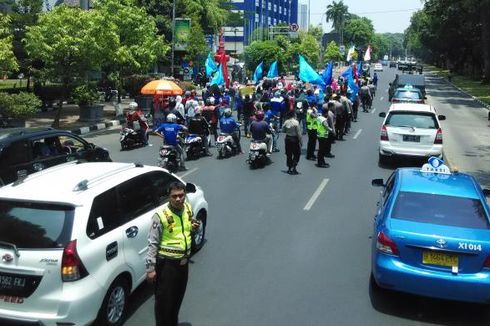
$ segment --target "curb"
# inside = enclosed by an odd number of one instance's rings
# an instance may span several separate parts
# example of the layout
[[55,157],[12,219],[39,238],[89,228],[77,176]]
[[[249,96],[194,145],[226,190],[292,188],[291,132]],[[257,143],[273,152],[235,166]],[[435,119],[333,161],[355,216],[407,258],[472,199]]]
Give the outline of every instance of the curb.
[[77,135],[81,135],[96,131],[97,131],[124,124],[126,120],[122,118],[118,120],[112,120],[94,124],[89,126],[72,129],[71,132]]

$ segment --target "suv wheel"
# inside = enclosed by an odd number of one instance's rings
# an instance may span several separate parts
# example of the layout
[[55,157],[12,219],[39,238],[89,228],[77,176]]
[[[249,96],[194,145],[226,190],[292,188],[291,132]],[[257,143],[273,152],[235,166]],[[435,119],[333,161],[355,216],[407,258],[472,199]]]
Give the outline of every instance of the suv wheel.
[[201,249],[204,244],[206,227],[206,222],[205,215],[203,212],[199,212],[196,218],[198,220],[201,222],[199,229],[193,234],[192,241],[192,251],[195,252]]
[[114,281],[107,292],[99,312],[97,325],[105,325],[118,326],[123,324],[125,318],[127,302],[129,291],[129,285],[126,279],[120,277]]

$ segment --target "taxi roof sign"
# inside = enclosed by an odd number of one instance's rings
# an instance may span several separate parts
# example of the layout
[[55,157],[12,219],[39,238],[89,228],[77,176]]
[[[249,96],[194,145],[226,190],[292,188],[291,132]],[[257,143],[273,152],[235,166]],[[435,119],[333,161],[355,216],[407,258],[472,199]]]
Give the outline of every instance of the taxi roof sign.
[[447,174],[451,174],[449,167],[444,164],[443,160],[440,159],[436,157],[431,157],[428,159],[428,163],[425,163],[422,167],[420,171],[424,173],[428,173]]

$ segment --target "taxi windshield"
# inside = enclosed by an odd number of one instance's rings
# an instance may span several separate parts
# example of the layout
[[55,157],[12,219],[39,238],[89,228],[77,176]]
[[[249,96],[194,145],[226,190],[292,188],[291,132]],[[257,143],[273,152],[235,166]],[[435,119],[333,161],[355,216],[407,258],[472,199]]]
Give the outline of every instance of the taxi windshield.
[[460,227],[478,229],[490,229],[490,225],[488,218],[481,202],[479,199],[467,198],[427,193],[405,192],[401,191],[398,195],[391,216],[393,218],[417,222]]
[[390,112],[385,123],[387,126],[396,127],[409,127],[431,129],[435,129],[439,128],[437,121],[434,114],[422,112],[399,112]]

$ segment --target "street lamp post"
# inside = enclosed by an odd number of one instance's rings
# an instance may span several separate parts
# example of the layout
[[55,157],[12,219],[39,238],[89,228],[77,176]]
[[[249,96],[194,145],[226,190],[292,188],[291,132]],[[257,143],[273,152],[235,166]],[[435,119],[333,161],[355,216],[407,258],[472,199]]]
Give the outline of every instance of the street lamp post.
[[174,77],[174,68],[175,50],[175,18],[176,12],[175,14],[176,8],[176,0],[173,0],[172,17],[172,35],[171,54],[171,76]]

